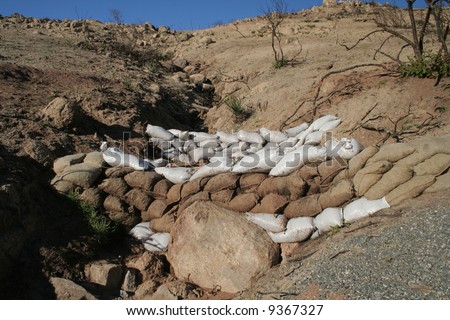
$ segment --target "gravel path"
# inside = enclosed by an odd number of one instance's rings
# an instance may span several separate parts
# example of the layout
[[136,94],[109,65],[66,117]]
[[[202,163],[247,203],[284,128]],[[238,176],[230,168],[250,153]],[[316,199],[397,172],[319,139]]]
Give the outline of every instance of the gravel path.
[[258,280],[251,289],[241,294],[238,298],[251,299],[420,299],[450,299],[449,278],[450,250],[450,201],[437,195],[429,195],[419,200],[410,201],[406,207],[390,209],[377,216],[362,221],[340,230],[339,234],[327,236],[316,243],[306,244],[300,250],[300,255],[307,255],[308,251],[316,252],[305,259],[292,257],[293,261],[272,269],[267,275]]

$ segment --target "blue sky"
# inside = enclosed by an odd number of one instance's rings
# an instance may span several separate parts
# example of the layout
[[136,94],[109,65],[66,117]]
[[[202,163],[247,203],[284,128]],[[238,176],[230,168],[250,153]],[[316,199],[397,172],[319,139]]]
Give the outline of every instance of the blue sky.
[[[218,22],[228,23],[234,20],[261,15],[261,10],[267,6],[270,0],[127,0],[74,0],[70,1],[56,0],[0,0],[0,14],[6,16],[16,12],[29,16],[41,18],[64,19],[94,19],[106,22],[111,20],[111,9],[118,9],[122,13],[124,22],[131,23],[142,23],[147,21],[157,26],[165,25],[177,30],[206,28]],[[289,11],[295,11],[321,4],[323,0],[285,0],[288,6]],[[400,6],[404,4],[403,0],[391,1]],[[422,6],[425,0],[417,0],[417,6]],[[382,4],[387,1],[381,0]]]

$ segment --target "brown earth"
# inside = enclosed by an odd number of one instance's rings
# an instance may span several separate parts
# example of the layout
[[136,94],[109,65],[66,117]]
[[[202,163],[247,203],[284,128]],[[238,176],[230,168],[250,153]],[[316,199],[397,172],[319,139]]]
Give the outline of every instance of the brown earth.
[[[335,134],[354,137],[366,145],[413,140],[423,135],[437,136],[450,132],[450,121],[448,79],[443,79],[437,86],[434,79],[401,78],[389,59],[379,55],[373,60],[374,52],[385,38],[375,35],[352,50],[346,50],[340,43],[351,44],[375,28],[371,7],[315,8],[290,15],[282,25],[283,47],[288,58],[302,50],[296,62],[279,69],[274,69],[270,33],[263,18],[253,18],[194,32],[159,31],[148,25],[126,25],[120,26],[92,21],[73,22],[26,18],[17,15],[0,18],[0,183],[1,216],[0,239],[13,239],[9,249],[0,249],[0,257],[8,257],[0,270],[0,279],[6,278],[10,271],[14,271],[1,292],[5,298],[52,298],[45,284],[50,276],[64,277],[79,281],[86,280],[82,272],[85,263],[98,258],[122,259],[131,253],[140,252],[128,240],[118,239],[106,249],[92,242],[87,224],[66,199],[53,193],[49,186],[53,159],[69,154],[96,150],[103,139],[134,153],[147,151],[147,144],[143,139],[143,128],[148,123],[170,128],[218,131],[261,128],[282,129],[313,119],[322,114],[335,114],[344,121]],[[56,97],[64,97],[80,106],[85,118],[74,129],[60,130],[39,113]],[[236,95],[253,114],[244,123],[237,123],[222,100],[229,95]],[[394,54],[403,44],[393,38],[385,49]],[[154,47],[169,57],[153,59]],[[126,45],[132,52],[111,47],[118,42]],[[338,72],[355,65],[377,64],[342,72]],[[203,80],[189,76],[199,73],[207,77]],[[411,51],[405,50],[401,59],[406,60]],[[122,141],[123,132],[129,132],[128,139]],[[431,37],[428,44],[432,45],[437,41]]]

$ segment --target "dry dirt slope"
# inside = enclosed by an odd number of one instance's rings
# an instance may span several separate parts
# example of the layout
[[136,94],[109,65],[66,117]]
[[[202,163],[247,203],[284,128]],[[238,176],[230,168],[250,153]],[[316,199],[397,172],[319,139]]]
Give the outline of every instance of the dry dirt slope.
[[[283,45],[289,57],[298,51],[297,37],[302,45],[301,63],[279,69],[273,69],[270,36],[263,20],[256,18],[200,31],[178,33],[166,30],[157,31],[147,26],[125,26],[120,35],[146,47],[158,46],[163,52],[173,52],[173,60],[163,62],[163,71],[151,65],[137,65],[130,58],[117,57],[108,50],[88,51],[83,44],[88,40],[96,43],[112,41],[111,32],[116,27],[92,21],[80,25],[76,22],[28,19],[18,16],[0,19],[0,60],[1,65],[0,126],[2,133],[0,156],[2,199],[10,204],[2,212],[2,239],[8,239],[12,245],[0,252],[6,262],[0,271],[5,275],[26,245],[26,240],[35,235],[35,245],[22,256],[21,264],[36,270],[37,275],[28,274],[24,283],[16,287],[17,291],[27,288],[26,281],[34,282],[41,267],[46,275],[62,275],[76,279],[80,277],[75,260],[93,259],[92,248],[79,238],[89,233],[82,221],[78,221],[80,232],[67,233],[65,239],[59,239],[58,227],[62,224],[69,229],[65,219],[75,219],[75,214],[62,217],[53,214],[67,209],[67,203],[51,193],[47,183],[50,176],[49,166],[55,158],[69,153],[94,150],[103,138],[119,139],[124,129],[139,137],[145,122],[182,128],[200,128],[204,120],[209,130],[255,129],[263,126],[275,129],[311,120],[314,114],[310,100],[316,92],[320,78],[327,73],[359,64],[387,62],[380,57],[375,62],[372,55],[383,39],[376,36],[349,52],[338,43],[353,43],[360,37],[374,28],[371,12],[355,8],[347,10],[317,8],[289,16],[282,28]],[[450,122],[448,80],[435,87],[433,79],[405,79],[382,68],[368,67],[334,75],[324,80],[319,95],[317,115],[332,113],[345,120],[338,132],[358,138],[367,145],[375,144],[393,130],[392,120],[411,113],[401,124],[405,133],[398,138],[407,140],[414,139],[419,135],[437,135],[450,132]],[[72,131],[55,129],[40,116],[40,110],[56,96],[64,96],[79,102],[89,120],[87,129]],[[241,125],[233,121],[232,115],[220,101],[228,95],[238,96],[255,113]],[[211,87],[198,85],[189,80],[189,74],[203,73],[216,88],[212,97]],[[402,44],[392,40],[388,48],[395,52]],[[18,269],[13,280],[18,282],[26,271]],[[363,128],[358,126],[362,119],[375,119]],[[430,121],[430,126],[416,132],[424,121]],[[41,246],[53,249],[46,255],[39,251]],[[31,179],[30,190],[21,187]],[[15,195],[16,202],[11,202],[11,194]],[[18,297],[30,295],[19,292]],[[204,114],[200,120],[198,109]],[[52,239],[46,239],[49,231]]]

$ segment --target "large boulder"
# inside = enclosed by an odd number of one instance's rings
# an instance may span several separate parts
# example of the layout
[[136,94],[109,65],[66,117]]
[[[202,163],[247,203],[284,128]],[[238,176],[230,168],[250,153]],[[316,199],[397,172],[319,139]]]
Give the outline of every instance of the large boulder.
[[184,210],[171,231],[172,241],[169,246],[168,257],[176,276],[181,279],[188,279],[195,284],[207,288],[212,288],[218,285],[225,292],[235,293],[249,287],[253,278],[257,277],[274,265],[279,262],[279,246],[274,243],[263,229],[248,221],[242,214],[222,208],[210,202],[197,202]]

